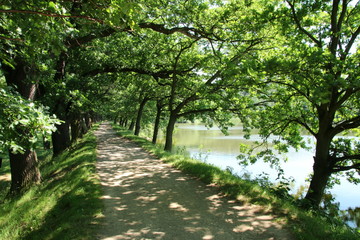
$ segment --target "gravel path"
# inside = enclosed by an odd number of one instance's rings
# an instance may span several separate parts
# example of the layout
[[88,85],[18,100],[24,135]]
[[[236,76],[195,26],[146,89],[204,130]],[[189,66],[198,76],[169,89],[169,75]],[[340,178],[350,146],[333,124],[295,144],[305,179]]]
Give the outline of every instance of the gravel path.
[[201,182],[175,169],[150,155],[138,146],[127,139],[116,136],[114,131],[109,124],[102,124],[95,133],[98,139],[97,154],[98,158],[97,171],[100,177],[103,190],[103,201],[105,206],[103,222],[99,230],[98,239],[167,239],[171,240],[212,239],[222,239],[226,240],[235,239],[256,239],[260,240],[269,239],[293,239],[288,231],[282,228],[279,223],[274,222],[274,217],[265,213],[259,206],[249,205],[241,205],[218,194],[215,188],[207,186]]

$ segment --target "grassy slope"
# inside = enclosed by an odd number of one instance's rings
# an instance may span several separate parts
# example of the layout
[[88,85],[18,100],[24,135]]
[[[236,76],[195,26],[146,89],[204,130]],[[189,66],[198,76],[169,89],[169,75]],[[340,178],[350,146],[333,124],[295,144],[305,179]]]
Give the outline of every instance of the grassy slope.
[[[95,148],[96,146],[95,137],[90,133],[71,148],[52,160],[49,152],[41,161],[42,183],[32,187],[20,197],[5,200],[0,205],[0,239],[95,239],[94,234],[95,226],[99,221],[103,207],[100,199],[101,193],[100,186],[95,174],[95,165],[96,157]],[[1,202],[8,188],[4,188],[9,184],[4,182],[0,184],[0,200]],[[10,169],[7,166],[1,169],[0,176]]]
[[197,177],[206,183],[210,184],[214,184],[218,186],[219,190],[231,197],[243,201],[264,205],[273,210],[274,214],[285,219],[297,238],[307,240],[315,239],[334,240],[353,240],[360,239],[360,234],[351,229],[342,223],[337,221],[320,215],[316,212],[307,212],[297,207],[289,201],[278,197],[271,193],[271,189],[265,189],[260,187],[256,182],[252,182],[233,176],[230,172],[221,170],[217,167],[179,155],[170,154],[163,151],[161,147],[155,146],[150,142],[144,139],[134,136],[129,132],[118,127],[114,126],[118,134],[126,137],[134,141],[150,152],[156,155],[164,161],[183,171],[191,174]]

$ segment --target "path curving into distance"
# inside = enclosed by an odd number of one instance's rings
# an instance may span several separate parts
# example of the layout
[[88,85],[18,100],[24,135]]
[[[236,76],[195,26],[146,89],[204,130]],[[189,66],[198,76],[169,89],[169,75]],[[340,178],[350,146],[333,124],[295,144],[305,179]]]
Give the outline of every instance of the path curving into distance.
[[121,137],[117,136],[109,123],[103,123],[95,133],[97,140],[97,172],[100,177],[103,193],[102,197],[105,208],[102,221],[97,238],[106,240],[115,239],[152,239],[187,240],[198,239],[249,240],[253,239],[260,240],[284,240],[292,239],[291,234],[278,223],[274,221],[274,217],[263,212],[261,207],[253,205],[242,205],[219,194],[214,187],[207,186],[203,183],[180,171],[175,169],[152,156],[133,142]]

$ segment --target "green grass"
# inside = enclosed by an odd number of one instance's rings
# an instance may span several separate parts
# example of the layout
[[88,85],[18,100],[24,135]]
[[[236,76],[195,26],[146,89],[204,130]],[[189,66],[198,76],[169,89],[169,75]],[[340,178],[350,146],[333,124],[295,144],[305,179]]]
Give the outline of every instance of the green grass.
[[[32,187],[19,197],[4,200],[0,205],[0,239],[8,239],[6,240],[18,239],[95,239],[95,233],[96,227],[100,220],[103,206],[100,199],[101,193],[100,185],[95,173],[96,151],[95,153],[96,141],[94,136],[91,132],[82,139],[62,154],[52,160],[49,152],[42,153],[43,157],[39,157],[41,164],[42,183]],[[5,194],[8,190],[8,183],[3,183],[0,192],[1,202],[4,198]],[[5,167],[1,168],[0,176],[9,170],[6,161]]]
[[151,153],[157,156],[162,160],[185,172],[197,177],[207,184],[213,184],[217,186],[220,191],[232,198],[241,201],[255,204],[259,204],[264,206],[285,221],[287,225],[292,231],[297,239],[310,240],[314,239],[335,240],[360,240],[360,233],[355,230],[350,228],[338,219],[333,219],[322,214],[317,211],[305,211],[297,206],[295,200],[288,197],[282,197],[274,193],[273,189],[261,187],[257,182],[242,179],[233,175],[228,171],[224,171],[219,168],[190,158],[182,155],[171,154],[162,150],[162,146],[154,145],[148,140],[134,136],[132,133],[117,126],[113,126],[119,135],[123,136],[135,142]]

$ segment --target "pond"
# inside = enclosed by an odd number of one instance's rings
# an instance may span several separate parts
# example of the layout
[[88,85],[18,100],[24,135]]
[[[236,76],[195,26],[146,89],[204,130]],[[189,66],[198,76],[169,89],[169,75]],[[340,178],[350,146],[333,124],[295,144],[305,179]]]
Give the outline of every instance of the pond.
[[[224,169],[231,168],[234,173],[240,175],[249,174],[253,177],[260,174],[264,173],[268,174],[269,180],[275,182],[278,175],[275,169],[271,169],[268,163],[258,161],[256,164],[244,167],[239,164],[236,157],[240,154],[239,147],[240,143],[250,143],[259,139],[259,135],[254,135],[248,140],[243,137],[242,127],[235,127],[229,128],[229,135],[225,136],[218,128],[213,128],[209,129],[203,125],[189,124],[178,124],[174,136],[174,145],[179,148],[184,148],[190,153],[191,157],[196,158]],[[284,176],[288,179],[292,177],[295,181],[292,187],[291,193],[296,193],[301,186],[309,186],[306,180],[312,172],[313,158],[313,152],[305,150],[294,151],[296,149],[291,149],[286,155],[288,161],[280,164],[284,171]],[[336,185],[330,190],[331,194],[335,197],[335,201],[340,203],[340,210],[346,210],[349,208],[355,209],[360,207],[360,186],[350,183],[343,178],[340,185]],[[355,221],[350,221],[349,224],[352,227],[356,227]],[[311,140],[310,136],[304,136],[310,139]]]

